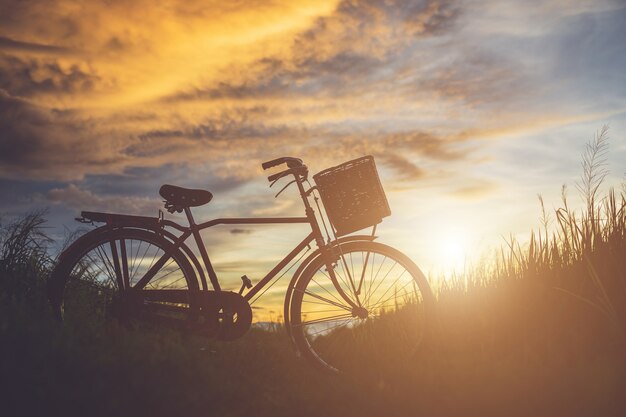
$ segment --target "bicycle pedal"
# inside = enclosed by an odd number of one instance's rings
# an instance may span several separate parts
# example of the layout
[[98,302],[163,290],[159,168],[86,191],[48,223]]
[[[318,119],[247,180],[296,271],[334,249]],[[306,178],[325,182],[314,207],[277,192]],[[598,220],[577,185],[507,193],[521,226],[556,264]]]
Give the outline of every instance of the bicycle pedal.
[[239,291],[240,296],[243,292],[244,288],[250,289],[251,287],[252,289],[252,282],[250,278],[245,275],[244,274],[241,278],[242,282],[242,285]]

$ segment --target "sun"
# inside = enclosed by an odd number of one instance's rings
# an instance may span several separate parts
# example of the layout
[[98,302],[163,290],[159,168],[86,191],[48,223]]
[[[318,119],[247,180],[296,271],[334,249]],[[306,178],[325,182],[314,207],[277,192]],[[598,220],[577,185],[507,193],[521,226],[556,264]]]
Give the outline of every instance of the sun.
[[447,274],[457,271],[462,271],[466,263],[468,250],[467,245],[467,239],[461,233],[445,233],[440,237],[437,248],[440,267]]
[[465,249],[462,243],[458,240],[450,240],[443,243],[442,247],[442,251],[445,258],[452,264],[457,265],[463,262],[465,255]]

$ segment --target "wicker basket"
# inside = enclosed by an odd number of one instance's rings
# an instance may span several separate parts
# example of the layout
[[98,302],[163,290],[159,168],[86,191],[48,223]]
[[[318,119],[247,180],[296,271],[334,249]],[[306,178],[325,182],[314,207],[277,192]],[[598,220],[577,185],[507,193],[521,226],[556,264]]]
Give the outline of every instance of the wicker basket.
[[345,235],[379,223],[386,217],[391,214],[389,206],[377,172],[373,156],[365,156],[322,171],[313,176],[317,186],[330,221],[334,228],[337,236]]

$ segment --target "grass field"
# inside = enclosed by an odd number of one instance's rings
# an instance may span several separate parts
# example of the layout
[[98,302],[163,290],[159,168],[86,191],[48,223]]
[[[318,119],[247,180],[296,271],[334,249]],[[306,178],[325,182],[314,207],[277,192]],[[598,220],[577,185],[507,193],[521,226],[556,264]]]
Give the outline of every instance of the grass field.
[[604,132],[600,132],[583,155],[584,172],[579,187],[587,203],[583,210],[570,210],[564,191],[562,207],[552,213],[542,212],[542,227],[526,242],[508,241],[494,258],[450,279],[437,290],[437,318],[429,343],[412,362],[395,363],[393,358],[381,358],[355,380],[322,375],[297,358],[283,330],[252,329],[243,339],[226,343],[150,328],[127,329],[112,322],[103,330],[84,328],[78,332],[63,326],[51,319],[44,294],[45,279],[53,263],[46,249],[47,238],[42,231],[44,213],[33,213],[3,228],[0,273],[0,392],[2,415],[65,415],[310,416],[530,416],[626,416],[626,197],[622,189],[599,196],[599,187],[606,175],[601,161],[607,145]]

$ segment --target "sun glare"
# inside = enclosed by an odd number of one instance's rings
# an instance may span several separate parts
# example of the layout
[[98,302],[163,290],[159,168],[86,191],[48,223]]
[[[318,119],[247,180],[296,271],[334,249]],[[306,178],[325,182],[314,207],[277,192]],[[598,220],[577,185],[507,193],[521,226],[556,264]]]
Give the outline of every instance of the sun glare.
[[453,272],[462,270],[465,265],[467,256],[467,240],[461,233],[447,233],[442,235],[439,240],[438,249],[439,266],[445,274],[449,274]]

